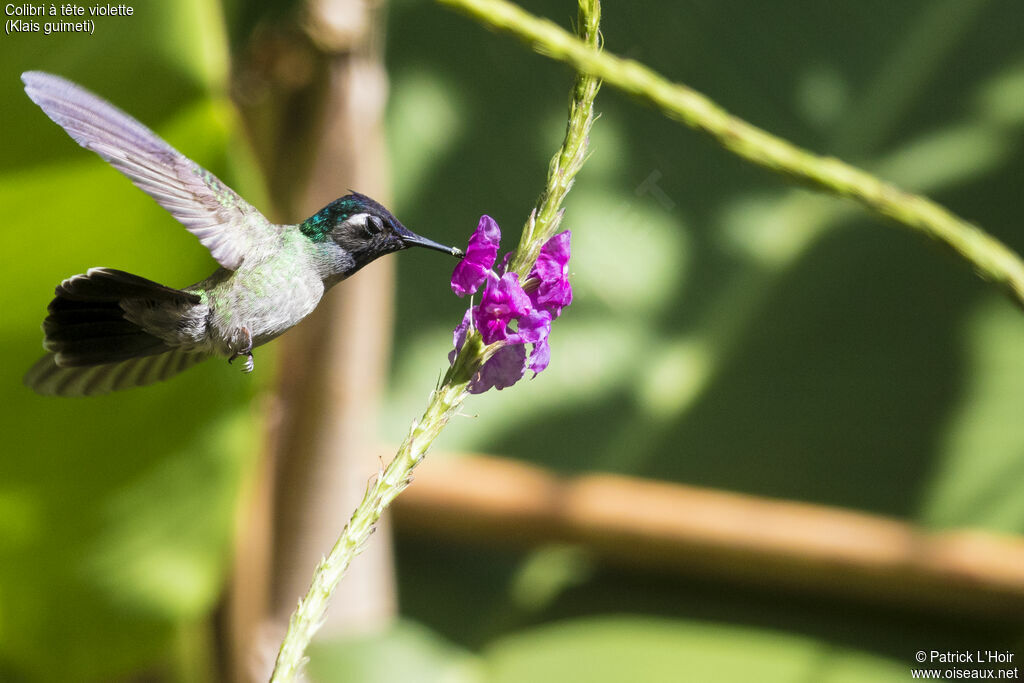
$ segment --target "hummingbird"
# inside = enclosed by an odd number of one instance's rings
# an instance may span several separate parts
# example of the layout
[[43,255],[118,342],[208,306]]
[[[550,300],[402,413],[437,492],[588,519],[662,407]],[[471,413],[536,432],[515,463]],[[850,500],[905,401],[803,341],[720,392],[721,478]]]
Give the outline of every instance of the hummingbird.
[[380,256],[412,247],[423,247],[463,258],[463,252],[417,235],[405,227],[382,205],[357,191],[338,198],[301,223],[292,225],[274,224],[206,169],[184,156],[143,124],[98,96],[61,77],[35,70],[21,74],[28,97],[84,148],[92,150],[141,188],[200,240],[220,266],[208,278],[179,290],[118,269],[95,267],[64,280],[57,286],[43,325],[45,355],[25,374],[24,383],[39,394],[65,396],[97,395],[165,380],[210,357],[245,358],[244,372],[254,369],[253,349],[281,335],[314,311],[326,291]]

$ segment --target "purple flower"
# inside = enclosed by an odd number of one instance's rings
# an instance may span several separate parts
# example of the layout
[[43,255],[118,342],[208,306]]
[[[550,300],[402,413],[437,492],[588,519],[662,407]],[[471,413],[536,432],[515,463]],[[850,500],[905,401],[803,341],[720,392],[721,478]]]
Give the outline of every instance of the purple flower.
[[513,385],[525,374],[526,358],[525,346],[520,344],[502,346],[484,365],[468,387],[469,392],[474,394],[483,393],[491,388],[502,389]]
[[[454,331],[453,340],[456,349],[448,355],[451,363],[464,343],[471,324],[478,329],[485,344],[504,342],[483,365],[467,389],[472,393],[482,393],[491,388],[503,389],[516,383],[529,370],[536,375],[548,366],[550,358],[549,338],[551,323],[572,300],[572,289],[567,277],[571,234],[568,230],[553,237],[544,244],[527,281],[528,292],[521,286],[517,274],[504,272],[511,254],[506,254],[499,267],[494,269],[500,238],[500,229],[490,217],[482,216],[466,250],[466,256],[456,267],[451,280],[452,289],[458,295],[473,294],[484,284],[484,289],[479,304],[470,308]],[[532,344],[532,352],[527,357],[526,344]]]
[[528,280],[536,279],[540,283],[530,293],[531,302],[535,308],[549,312],[553,320],[559,316],[563,307],[568,306],[572,300],[572,289],[568,279],[568,264],[570,257],[570,231],[565,231],[554,236],[543,245]]
[[516,333],[507,337],[510,342],[519,344],[521,349],[525,343],[533,343],[533,350],[524,368],[534,372],[534,376],[547,367],[550,356],[550,350],[548,339],[550,332],[552,316],[546,311],[538,311],[534,310],[519,319]]
[[534,344],[533,351],[526,365],[526,369],[534,372],[534,376],[545,369],[548,365],[550,360],[550,346],[547,338],[544,339]]
[[448,357],[450,364],[454,364],[455,358],[458,352],[464,345],[471,321],[472,309],[467,310],[461,322],[453,331],[453,337],[454,349],[449,353]]
[[480,218],[477,228],[471,237],[463,259],[457,264],[451,279],[451,285],[454,292],[460,297],[466,294],[473,294],[486,279],[494,264],[497,254],[500,238],[500,230],[496,222],[490,216],[485,215]]
[[537,343],[547,338],[550,331],[552,316],[546,311],[531,310],[519,318],[517,322],[517,331],[507,337],[513,343]]
[[530,300],[519,284],[517,273],[508,273],[500,278],[490,271],[487,275],[487,286],[483,293],[480,304],[474,309],[474,322],[481,333],[485,344],[489,344],[506,339],[508,325],[511,321],[525,316],[531,312]]

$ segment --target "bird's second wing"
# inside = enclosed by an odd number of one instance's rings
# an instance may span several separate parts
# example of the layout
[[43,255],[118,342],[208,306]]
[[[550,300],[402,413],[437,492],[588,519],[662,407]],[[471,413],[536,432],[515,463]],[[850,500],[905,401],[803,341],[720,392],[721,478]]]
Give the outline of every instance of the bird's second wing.
[[270,223],[253,207],[211,173],[183,155],[141,123],[103,99],[67,80],[45,72],[24,72],[22,77],[27,95],[54,121],[82,146],[97,153],[153,198],[196,236],[222,266],[230,270],[236,270],[253,244],[262,240],[271,228]]

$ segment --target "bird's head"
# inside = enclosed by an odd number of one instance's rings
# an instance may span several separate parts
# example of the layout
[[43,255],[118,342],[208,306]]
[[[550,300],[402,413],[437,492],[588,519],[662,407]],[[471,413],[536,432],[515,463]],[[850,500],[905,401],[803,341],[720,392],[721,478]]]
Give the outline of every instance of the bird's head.
[[463,252],[458,248],[446,246],[415,234],[408,229],[383,206],[367,196],[357,193],[351,193],[332,202],[304,222],[299,226],[302,233],[313,242],[328,244],[351,257],[351,262],[343,265],[341,276],[346,277],[365,265],[383,255],[416,246],[444,252],[459,258],[463,258]]

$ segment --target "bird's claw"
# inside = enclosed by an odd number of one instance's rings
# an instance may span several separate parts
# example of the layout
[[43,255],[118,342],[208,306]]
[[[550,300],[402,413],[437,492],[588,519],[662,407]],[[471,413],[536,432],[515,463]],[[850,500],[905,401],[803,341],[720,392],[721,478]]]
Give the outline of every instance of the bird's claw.
[[248,374],[252,372],[254,368],[254,360],[252,352],[253,346],[253,338],[251,332],[247,327],[243,326],[242,332],[246,340],[245,346],[232,354],[228,359],[229,365],[236,358],[242,356],[246,356],[246,361],[243,367],[243,372]]

